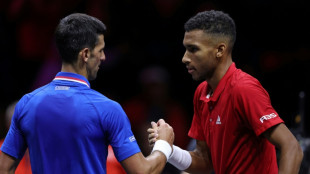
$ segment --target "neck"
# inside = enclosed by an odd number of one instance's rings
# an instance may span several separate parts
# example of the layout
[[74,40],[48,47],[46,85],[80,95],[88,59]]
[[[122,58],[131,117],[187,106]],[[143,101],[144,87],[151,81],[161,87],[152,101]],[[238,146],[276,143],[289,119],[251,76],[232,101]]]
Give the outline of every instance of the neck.
[[232,63],[232,59],[230,59],[220,64],[219,65],[216,69],[213,76],[209,79],[206,80],[210,86],[213,92],[215,90],[220,81],[226,73],[228,69]]
[[87,74],[86,72],[83,68],[79,68],[79,66],[75,63],[76,64],[71,64],[63,63],[62,65],[61,72],[67,72],[74,73],[82,75],[87,79],[89,78],[87,78]]

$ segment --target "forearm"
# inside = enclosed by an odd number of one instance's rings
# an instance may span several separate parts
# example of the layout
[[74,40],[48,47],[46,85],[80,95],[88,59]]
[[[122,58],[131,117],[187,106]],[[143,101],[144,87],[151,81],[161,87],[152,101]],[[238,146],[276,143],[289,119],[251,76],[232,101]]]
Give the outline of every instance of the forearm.
[[182,171],[185,171],[191,173],[210,173],[212,168],[210,161],[207,161],[209,160],[204,158],[207,157],[202,154],[204,153],[199,152],[196,150],[192,152],[187,151],[180,148],[176,146],[173,146],[173,152],[168,162],[173,165],[177,168]]
[[164,154],[158,151],[154,151],[153,153],[146,157],[145,158],[141,152],[140,152],[121,162],[121,163],[123,167],[126,171],[126,173],[131,174],[157,174],[161,173],[166,164],[166,158]]
[[16,159],[12,157],[10,157],[10,156],[0,152],[0,173],[3,174],[14,174],[19,161]]
[[167,161],[166,157],[160,152],[159,151],[155,151],[150,155],[146,157],[146,164],[143,166],[146,172],[144,173],[157,174],[161,173],[165,166]]
[[280,149],[281,152],[279,162],[279,174],[298,174],[303,157],[303,153],[301,148],[298,143],[294,143],[293,145],[286,147],[282,147],[284,148]]
[[[13,170],[8,170],[1,168],[0,169],[0,173],[3,174],[15,174],[15,171]],[[2,167],[1,165],[0,167]]]
[[200,154],[196,152],[198,151],[194,151],[190,152],[192,158],[192,162],[190,166],[185,171],[189,173],[197,174],[201,173],[202,174],[207,174],[211,173],[212,169],[213,169],[211,164],[209,160],[208,162],[208,159],[206,159]]
[[[158,140],[155,144],[152,151],[151,155],[150,155],[146,158],[148,163],[150,164],[147,173],[160,173],[164,167],[165,165],[172,153],[172,148],[170,144],[166,141],[162,140]],[[164,154],[164,159],[163,157]]]
[[149,156],[145,157],[144,157],[142,153],[140,152],[128,158],[121,162],[123,166],[127,173],[134,174],[157,174],[161,173],[166,164],[167,160],[171,154],[172,149],[170,145],[169,144],[164,142],[160,143],[158,140],[155,145],[152,152]]
[[298,142],[295,137],[285,125],[286,124],[278,124],[269,129],[265,132],[264,131],[264,136],[273,144],[280,150],[279,169],[279,174],[298,174],[299,170],[303,157],[303,153],[301,148]]

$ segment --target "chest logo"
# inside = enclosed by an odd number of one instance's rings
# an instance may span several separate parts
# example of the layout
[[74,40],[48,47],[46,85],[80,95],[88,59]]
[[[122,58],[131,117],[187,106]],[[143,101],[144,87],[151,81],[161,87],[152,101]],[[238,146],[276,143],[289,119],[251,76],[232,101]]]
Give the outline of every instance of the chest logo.
[[220,116],[218,115],[216,122],[216,124],[221,124]]

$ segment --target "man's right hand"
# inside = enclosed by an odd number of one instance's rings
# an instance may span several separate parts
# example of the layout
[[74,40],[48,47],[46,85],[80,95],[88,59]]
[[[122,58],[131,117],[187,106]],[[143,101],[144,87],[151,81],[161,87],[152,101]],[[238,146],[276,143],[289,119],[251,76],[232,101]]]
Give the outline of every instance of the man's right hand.
[[152,148],[153,147],[155,142],[160,139],[163,140],[167,141],[171,146],[172,147],[174,140],[174,135],[173,128],[167,123],[162,119],[160,119],[157,123],[153,122],[151,122],[152,128],[149,128],[147,131],[149,134],[148,138],[149,144]]
[[[149,174],[162,172],[162,171],[165,166],[168,159],[171,154],[173,149],[172,145],[174,140],[174,135],[173,128],[162,119],[160,119],[157,123],[153,122],[151,123],[153,128],[149,128],[148,131],[150,133],[149,138],[150,136],[149,142],[151,142],[152,146],[154,146],[154,143],[158,140],[162,140],[166,142],[159,141],[157,145],[156,143],[155,149],[152,147],[154,151],[148,156],[145,158],[141,152],[137,153],[122,161],[121,163],[127,173],[149,173]],[[171,150],[169,146],[169,144],[171,146]],[[151,138],[152,141],[150,141]]]

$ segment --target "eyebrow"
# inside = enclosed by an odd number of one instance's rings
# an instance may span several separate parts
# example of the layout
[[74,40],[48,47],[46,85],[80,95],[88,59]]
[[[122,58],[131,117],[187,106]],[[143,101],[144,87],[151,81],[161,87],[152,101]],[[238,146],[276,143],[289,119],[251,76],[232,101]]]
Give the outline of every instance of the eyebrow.
[[193,48],[193,47],[197,48],[199,46],[192,44],[184,44],[183,43],[184,47],[189,48]]

